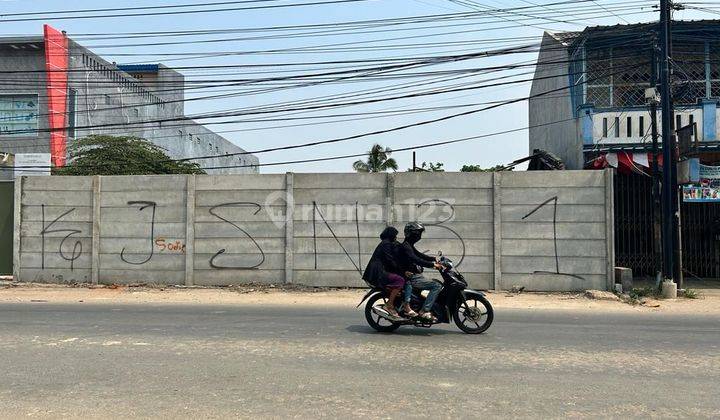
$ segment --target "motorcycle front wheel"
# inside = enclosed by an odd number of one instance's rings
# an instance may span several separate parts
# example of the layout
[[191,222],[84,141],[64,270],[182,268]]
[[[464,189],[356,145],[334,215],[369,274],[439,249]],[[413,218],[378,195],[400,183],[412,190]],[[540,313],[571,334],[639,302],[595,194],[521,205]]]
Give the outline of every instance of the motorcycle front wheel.
[[381,332],[392,332],[399,328],[401,324],[393,322],[382,317],[373,312],[372,308],[376,306],[381,306],[385,304],[387,300],[381,293],[377,293],[369,298],[365,307],[365,315],[367,323],[375,330]]
[[494,315],[493,309],[490,303],[484,296],[476,295],[470,295],[464,299],[460,297],[454,316],[454,322],[459,329],[468,334],[478,334],[482,333],[488,329],[493,321]]

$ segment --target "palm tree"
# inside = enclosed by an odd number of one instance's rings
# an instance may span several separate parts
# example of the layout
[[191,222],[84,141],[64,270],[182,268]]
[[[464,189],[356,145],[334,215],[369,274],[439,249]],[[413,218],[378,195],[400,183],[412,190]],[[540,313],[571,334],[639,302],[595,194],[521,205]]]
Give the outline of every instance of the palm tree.
[[391,169],[395,172],[398,168],[398,163],[392,158],[388,158],[392,151],[390,148],[384,148],[376,143],[368,153],[368,158],[366,162],[361,160],[359,160],[353,163],[353,168],[358,172],[385,172]]

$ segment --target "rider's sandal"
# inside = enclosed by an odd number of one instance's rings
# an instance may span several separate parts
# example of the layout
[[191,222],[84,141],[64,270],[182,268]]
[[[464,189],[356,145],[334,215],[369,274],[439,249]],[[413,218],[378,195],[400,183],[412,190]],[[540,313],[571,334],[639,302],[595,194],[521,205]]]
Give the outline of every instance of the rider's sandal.
[[401,321],[406,320],[393,308],[388,308],[387,306],[383,305],[383,309],[387,312],[392,320],[397,321]]
[[413,318],[415,318],[419,316],[418,313],[411,309],[407,310],[403,310],[403,314],[408,317]]

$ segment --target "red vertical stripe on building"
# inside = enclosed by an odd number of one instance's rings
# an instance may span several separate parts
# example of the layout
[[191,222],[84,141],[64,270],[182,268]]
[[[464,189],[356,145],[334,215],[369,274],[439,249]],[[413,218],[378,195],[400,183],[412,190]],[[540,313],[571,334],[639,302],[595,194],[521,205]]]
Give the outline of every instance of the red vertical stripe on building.
[[67,140],[66,129],[67,124],[68,68],[69,54],[67,37],[61,32],[48,25],[44,25],[44,35],[46,63],[48,107],[50,136],[50,148],[52,163],[56,166],[64,166],[66,161],[66,144]]

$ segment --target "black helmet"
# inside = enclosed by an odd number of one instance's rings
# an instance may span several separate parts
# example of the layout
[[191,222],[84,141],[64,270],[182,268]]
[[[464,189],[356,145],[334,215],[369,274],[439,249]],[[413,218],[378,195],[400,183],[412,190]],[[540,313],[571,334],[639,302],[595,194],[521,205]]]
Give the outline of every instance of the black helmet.
[[425,227],[421,223],[417,222],[409,222],[411,223],[407,223],[404,229],[404,234],[406,235],[415,233],[416,234],[421,234],[425,231]]
[[406,240],[411,243],[414,243],[420,240],[424,231],[425,231],[425,227],[421,223],[417,222],[411,222],[405,225],[404,231],[404,235]]

